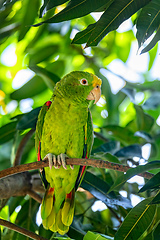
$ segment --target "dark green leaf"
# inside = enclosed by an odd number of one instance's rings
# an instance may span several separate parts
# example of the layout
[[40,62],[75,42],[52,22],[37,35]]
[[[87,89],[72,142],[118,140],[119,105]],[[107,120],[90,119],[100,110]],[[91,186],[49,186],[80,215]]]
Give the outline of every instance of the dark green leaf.
[[157,43],[160,39],[160,24],[159,27],[157,30],[155,35],[151,41],[141,52],[141,54],[142,54],[151,50]]
[[136,144],[135,144],[133,145],[132,145],[122,148],[117,152],[115,154],[116,157],[129,158],[137,157],[141,158],[142,156],[142,150],[140,145]]
[[92,154],[99,152],[108,152],[113,154],[114,153],[119,149],[119,143],[115,141],[110,141],[108,142],[103,144],[97,148],[93,150],[92,149]]
[[140,190],[139,192],[143,192],[149,189],[155,189],[159,188],[160,184],[160,172],[159,172],[149,180],[147,182]]
[[149,38],[156,29],[158,29],[160,21],[160,10],[159,12],[160,6],[160,1],[154,0],[153,0],[143,8],[138,18],[136,26],[137,28],[137,32],[136,36],[138,41],[139,47]]
[[12,121],[14,122],[11,122],[5,125],[0,128],[0,144],[2,144],[12,139],[13,139],[14,135],[15,137],[16,129],[17,121]]
[[10,94],[11,99],[19,100],[27,98],[31,98],[36,95],[40,93],[46,89],[47,89],[47,87],[43,80],[40,76],[35,76],[31,79],[25,84],[20,88],[16,90]]
[[69,0],[61,0],[55,1],[51,0],[53,1],[49,0],[44,0],[44,2],[41,8],[40,9],[40,17],[42,17],[45,13],[47,11],[52,8],[62,4],[68,1]]
[[[47,20],[35,25],[36,26],[38,26],[42,24],[43,23],[56,23],[69,20],[80,17],[84,16],[101,8],[104,6],[105,8],[110,5],[113,1],[113,0],[98,0],[100,1],[94,0],[71,0],[66,7],[62,11],[55,15],[51,18]],[[105,2],[107,1],[107,3]]]
[[36,65],[31,65],[29,66],[32,71],[34,71],[34,72],[42,77],[48,87],[49,87],[52,91],[55,85],[60,79],[57,75],[49,71],[44,68],[40,67]]
[[80,32],[78,32],[72,41],[72,45],[73,43],[76,44],[81,44],[87,42],[87,41],[89,37],[92,33],[95,28],[96,24],[95,22],[94,24],[90,24],[86,29]]
[[160,161],[153,161],[145,165],[141,165],[134,168],[129,169],[126,173],[127,174],[124,174],[117,178],[115,182],[111,188],[110,188],[109,192],[116,190],[122,189],[121,188],[127,180],[136,175],[140,173],[154,169],[160,168]]
[[113,207],[111,208],[116,208],[116,206],[122,206],[125,208],[129,208],[131,207],[130,202],[129,200],[124,198],[120,196],[116,196],[112,191],[108,196],[107,191],[109,190],[110,186],[105,182],[99,178],[89,172],[86,172],[86,173],[83,180],[81,185],[82,187],[83,188],[89,191],[94,196],[98,199],[102,201],[108,206]]
[[160,204],[160,191],[158,191],[158,193],[156,195],[149,204]]
[[118,28],[120,24],[130,17],[141,8],[145,6],[151,0],[140,0],[142,1],[137,0],[133,1],[134,0],[124,0],[118,1],[120,0],[115,0],[108,8],[97,22],[95,28],[89,38],[87,42],[86,46],[95,46],[100,42],[103,37],[111,31],[112,31]]
[[134,207],[129,213],[125,219],[115,235],[115,240],[132,240],[130,239],[138,240],[141,235],[148,229],[152,222],[155,216],[156,212],[156,206],[154,205],[148,205],[151,199],[145,199]]
[[30,128],[36,129],[34,128],[36,128],[36,124],[39,112],[41,108],[42,107],[39,107],[35,109],[28,113],[25,114],[24,113],[22,117],[18,122],[16,129],[19,130],[24,130]]
[[149,115],[146,113],[144,111],[141,106],[135,105],[134,106],[136,110],[137,120],[138,129],[141,130],[146,131],[150,131],[154,123],[154,118]]

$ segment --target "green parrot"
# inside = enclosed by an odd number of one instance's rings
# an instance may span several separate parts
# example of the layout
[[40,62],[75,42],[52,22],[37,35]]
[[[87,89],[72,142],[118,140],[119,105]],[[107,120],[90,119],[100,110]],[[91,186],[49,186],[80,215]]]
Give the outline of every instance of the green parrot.
[[41,207],[41,215],[44,228],[49,229],[54,232],[58,232],[62,235],[68,232],[70,226],[73,220],[74,212],[74,199],[75,193],[82,180],[85,170],[85,166],[72,165],[68,166],[65,161],[65,157],[74,158],[89,158],[93,142],[93,129],[91,115],[90,111],[88,107],[91,100],[95,100],[95,104],[98,101],[101,95],[101,85],[102,81],[96,76],[90,73],[81,71],[73,71],[62,78],[55,86],[51,100],[45,103],[41,109],[38,118],[36,128],[35,143],[38,157],[38,161],[48,158],[49,162],[49,166],[41,170],[41,177],[46,190]]

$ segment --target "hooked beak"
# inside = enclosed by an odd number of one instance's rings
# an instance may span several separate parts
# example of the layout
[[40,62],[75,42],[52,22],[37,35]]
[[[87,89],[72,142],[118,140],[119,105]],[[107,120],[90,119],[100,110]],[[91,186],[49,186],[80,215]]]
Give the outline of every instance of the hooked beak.
[[101,96],[101,89],[100,85],[97,84],[94,88],[89,94],[87,97],[87,100],[95,100],[94,103],[95,105],[97,103]]

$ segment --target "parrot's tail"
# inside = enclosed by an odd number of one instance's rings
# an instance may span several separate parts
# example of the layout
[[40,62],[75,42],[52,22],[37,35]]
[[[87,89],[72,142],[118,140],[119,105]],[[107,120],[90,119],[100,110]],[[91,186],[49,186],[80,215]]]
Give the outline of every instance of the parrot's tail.
[[66,194],[66,196],[61,205],[59,209],[56,208],[55,203],[56,202],[55,197],[54,188],[49,187],[46,191],[45,195],[43,199],[41,209],[41,213],[42,221],[44,228],[49,229],[54,232],[59,232],[59,234],[64,235],[69,230],[69,226],[70,226],[73,220],[74,213],[74,209],[75,189],[74,189],[68,194]]

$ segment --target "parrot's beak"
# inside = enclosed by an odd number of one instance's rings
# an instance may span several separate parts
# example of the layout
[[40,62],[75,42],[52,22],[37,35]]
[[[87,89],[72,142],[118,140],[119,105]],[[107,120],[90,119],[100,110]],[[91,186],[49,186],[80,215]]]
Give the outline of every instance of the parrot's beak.
[[95,105],[97,103],[101,96],[101,87],[98,83],[94,88],[89,94],[87,97],[87,100],[95,100],[94,103]]

